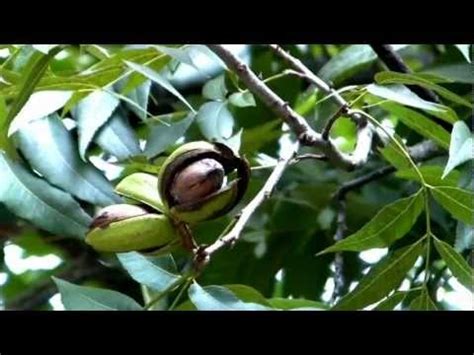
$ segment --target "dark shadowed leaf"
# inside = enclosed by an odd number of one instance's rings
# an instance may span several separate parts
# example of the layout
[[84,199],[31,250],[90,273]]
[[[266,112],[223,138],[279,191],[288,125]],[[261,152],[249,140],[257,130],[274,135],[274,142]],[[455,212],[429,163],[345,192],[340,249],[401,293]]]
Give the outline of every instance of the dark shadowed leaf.
[[437,310],[437,308],[425,288],[424,287],[419,296],[418,296],[411,302],[409,306],[410,310],[426,311],[430,311]]
[[393,294],[378,304],[375,308],[375,310],[381,311],[385,311],[392,310],[399,304],[404,300],[408,293],[407,291],[398,291]]
[[282,298],[272,298],[267,301],[271,304],[271,306],[276,309],[287,310],[309,309],[307,310],[322,310],[329,309],[327,305],[323,303],[305,299],[297,298],[292,299]]

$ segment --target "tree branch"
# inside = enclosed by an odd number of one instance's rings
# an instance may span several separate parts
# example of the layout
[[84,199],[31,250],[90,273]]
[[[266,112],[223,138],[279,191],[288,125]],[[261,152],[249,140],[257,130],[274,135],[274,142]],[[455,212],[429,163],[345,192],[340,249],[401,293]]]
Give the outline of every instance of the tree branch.
[[[343,199],[348,192],[361,187],[371,182],[387,176],[396,171],[395,167],[388,165],[362,176],[358,177],[343,184],[339,188],[334,194],[334,198],[338,200]],[[442,155],[443,151],[431,141],[427,140],[419,143],[408,148],[410,155],[415,162],[422,162],[433,158]]]
[[209,262],[211,255],[226,245],[233,245],[239,238],[246,224],[256,210],[264,201],[268,199],[275,188],[283,173],[294,157],[299,147],[299,143],[295,143],[291,150],[286,157],[281,158],[270,175],[262,188],[250,202],[247,206],[242,209],[240,213],[236,218],[234,223],[229,231],[219,238],[212,244],[206,247],[200,248],[196,253],[195,262],[198,269],[200,269]]
[[[334,304],[341,295],[344,287],[345,281],[343,273],[344,262],[342,253],[338,251],[335,255],[334,264],[335,269],[334,280],[334,289],[333,293],[331,297],[331,304]],[[338,204],[337,223],[336,231],[334,236],[334,240],[336,243],[344,238],[347,229],[346,218],[346,201],[344,197],[338,198],[337,203]]]
[[[252,70],[229,50],[220,45],[208,45],[209,48],[220,57],[230,70],[237,74],[242,82],[244,82],[250,91],[260,98],[270,109],[286,123],[297,136],[302,145],[313,146],[321,150],[328,158],[335,165],[345,169],[352,169],[365,163],[369,154],[372,138],[372,131],[369,125],[362,126],[358,135],[357,146],[354,153],[350,156],[339,151],[330,140],[324,140],[321,135],[312,129],[303,117],[296,112],[261,80],[257,76]],[[336,91],[335,95],[340,96]]]
[[[411,69],[407,66],[399,54],[389,45],[381,45],[373,44],[371,46],[374,51],[382,62],[386,65],[387,68],[393,71],[404,73],[412,73]],[[406,85],[420,97],[426,100],[438,103],[440,102],[439,97],[432,91],[421,86],[415,85]]]

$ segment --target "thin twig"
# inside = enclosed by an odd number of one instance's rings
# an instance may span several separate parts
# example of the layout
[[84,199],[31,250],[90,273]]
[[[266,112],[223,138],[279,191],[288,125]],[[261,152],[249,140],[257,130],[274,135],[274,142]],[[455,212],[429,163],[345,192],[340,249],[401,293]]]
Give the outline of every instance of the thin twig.
[[325,155],[321,154],[316,154],[308,153],[306,154],[301,154],[294,157],[290,162],[291,166],[293,164],[295,164],[303,160],[317,160],[326,161],[327,159],[327,157]]
[[313,84],[326,94],[331,96],[334,101],[339,105],[339,108],[334,115],[330,117],[322,133],[323,140],[328,140],[331,128],[338,118],[343,115],[349,115],[355,122],[359,122],[362,118],[360,115],[350,110],[350,104],[343,98],[339,92],[332,88],[330,86],[317,76],[306,66],[298,59],[294,57],[279,46],[275,44],[272,44],[268,46],[279,56],[283,59],[294,69],[298,72],[302,73],[302,77],[306,78],[309,82]]
[[[343,271],[344,263],[343,256],[341,252],[337,252],[335,255],[334,265],[335,269],[334,280],[334,290],[331,299],[331,304],[334,304],[341,295],[345,285],[345,281]],[[346,201],[344,196],[337,199],[337,210],[338,210],[336,223],[337,223],[336,231],[334,237],[334,241],[337,242],[343,239],[345,235],[347,229],[346,218]]]
[[328,95],[331,94],[339,106],[348,108],[347,101],[335,90],[331,88],[328,84],[318,77],[298,59],[294,57],[284,50],[279,46],[275,44],[270,44],[269,46],[273,51],[287,62],[288,62],[291,67],[297,71],[302,73],[307,79],[322,91]]
[[[371,182],[387,176],[396,171],[395,167],[388,165],[364,175],[344,183],[339,188],[334,194],[334,199],[339,199],[344,198],[347,193],[363,186]],[[442,155],[443,151],[431,141],[426,140],[408,148],[410,155],[415,162],[422,162],[433,158]]]
[[285,158],[281,158],[268,178],[264,185],[254,198],[250,202],[247,206],[243,208],[237,217],[234,226],[225,235],[218,239],[212,244],[197,251],[195,260],[198,271],[210,260],[211,255],[226,245],[233,245],[239,238],[246,224],[256,210],[263,202],[269,198],[280,178],[299,148],[299,143],[295,143],[290,152]]
[[[249,90],[257,96],[277,115],[286,123],[297,136],[302,145],[313,146],[321,150],[328,158],[335,165],[345,169],[352,169],[365,163],[369,154],[372,138],[372,131],[369,125],[362,126],[358,136],[357,145],[353,154],[349,155],[340,152],[330,140],[324,140],[321,135],[312,129],[303,117],[293,110],[288,103],[284,101],[276,94],[244,63],[230,51],[221,45],[208,45],[208,47],[222,59],[229,69],[236,73]],[[328,91],[334,93],[334,97],[341,97],[338,93]]]

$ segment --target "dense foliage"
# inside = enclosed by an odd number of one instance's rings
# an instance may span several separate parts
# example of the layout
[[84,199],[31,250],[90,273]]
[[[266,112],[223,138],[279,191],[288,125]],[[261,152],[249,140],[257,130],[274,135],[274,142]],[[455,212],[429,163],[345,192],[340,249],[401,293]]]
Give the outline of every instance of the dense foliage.
[[[154,206],[156,191],[137,177],[140,172],[155,180],[166,157],[185,142],[202,140],[224,143],[249,161],[252,173],[244,199],[228,215],[191,226],[197,244],[210,246],[260,190],[297,138],[291,124],[285,123],[242,77],[242,72],[225,65],[218,53],[202,45],[109,45],[1,45],[0,50],[0,297],[6,309],[52,309],[50,299],[59,291],[65,309],[131,310],[156,309],[258,309],[460,309],[442,297],[455,289],[472,292],[474,186],[472,176],[474,137],[471,131],[474,75],[469,45],[400,45],[391,47],[410,71],[399,70],[369,45],[312,45],[284,46],[290,55],[324,82],[331,85],[353,110],[359,110],[372,138],[366,142],[368,156],[352,168],[337,163],[336,158],[320,157],[318,147],[301,145],[298,154],[307,157],[289,162],[270,197],[256,207],[235,245],[219,248],[199,273],[188,273],[194,256],[182,251],[153,257],[136,251],[115,254],[97,252],[83,241],[98,209],[120,203]],[[349,158],[356,150],[362,126],[348,112],[341,112],[336,100],[268,46],[227,46],[314,130],[322,133],[331,117],[336,118],[329,135],[334,149]],[[46,268],[16,267],[8,257],[19,252],[18,260],[58,260]]]

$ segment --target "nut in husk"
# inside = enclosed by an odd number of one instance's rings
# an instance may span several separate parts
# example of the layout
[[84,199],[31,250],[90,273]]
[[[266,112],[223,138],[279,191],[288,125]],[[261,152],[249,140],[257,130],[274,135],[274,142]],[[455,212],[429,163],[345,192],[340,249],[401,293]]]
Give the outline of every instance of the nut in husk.
[[[195,223],[219,217],[229,212],[242,198],[247,188],[250,174],[250,170],[247,161],[243,158],[239,157],[228,147],[221,143],[210,143],[202,141],[186,143],[174,151],[165,161],[160,171],[158,187],[160,195],[168,212],[173,218],[186,223]],[[236,171],[236,178],[226,184],[229,175]]]
[[109,252],[121,252],[136,251],[150,253],[158,253],[161,251],[169,251],[175,246],[179,244],[179,238],[175,228],[167,216],[160,214],[150,213],[138,206],[123,204],[109,206],[101,210],[91,224],[91,228],[86,237],[86,242],[98,251]]

